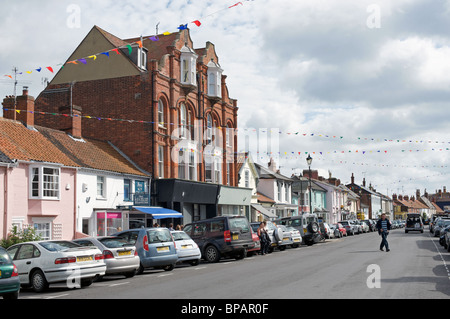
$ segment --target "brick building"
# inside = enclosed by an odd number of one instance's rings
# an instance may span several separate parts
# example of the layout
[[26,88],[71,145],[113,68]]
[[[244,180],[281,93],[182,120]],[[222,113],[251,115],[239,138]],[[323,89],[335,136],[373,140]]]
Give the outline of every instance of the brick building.
[[[229,97],[226,80],[213,44],[209,42],[202,48],[194,48],[188,29],[165,35],[129,39],[121,39],[95,26],[81,42],[46,88],[36,99],[34,121],[38,125],[71,132],[74,137],[81,134],[86,137],[106,139],[118,147],[139,166],[151,173],[154,183],[154,204],[182,211],[187,209],[193,219],[217,215],[217,197],[220,192],[220,185],[237,186],[236,154],[237,150],[237,101]],[[175,197],[167,199],[167,194],[159,194],[158,189],[166,189],[170,184]],[[178,198],[186,192],[192,193],[192,184],[197,191],[191,198]],[[198,192],[211,194],[209,199],[200,198]]]

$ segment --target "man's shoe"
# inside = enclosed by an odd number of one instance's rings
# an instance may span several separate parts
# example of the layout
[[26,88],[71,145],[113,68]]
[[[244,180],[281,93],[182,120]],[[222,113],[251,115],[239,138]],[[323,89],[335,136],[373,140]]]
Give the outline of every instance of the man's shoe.
[[380,248],[380,251],[384,251],[384,249],[382,248]]
[[386,252],[389,252],[390,250],[391,249],[386,249]]

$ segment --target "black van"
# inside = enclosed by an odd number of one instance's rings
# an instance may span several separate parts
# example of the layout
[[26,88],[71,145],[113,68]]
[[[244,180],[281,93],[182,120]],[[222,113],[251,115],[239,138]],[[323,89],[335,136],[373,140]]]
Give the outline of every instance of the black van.
[[221,216],[198,221],[186,225],[183,229],[198,245],[202,254],[202,258],[209,262],[218,262],[221,257],[233,257],[237,259],[243,259],[246,255],[248,249],[254,248],[255,244],[252,239],[252,234],[249,223],[246,217],[242,216]]

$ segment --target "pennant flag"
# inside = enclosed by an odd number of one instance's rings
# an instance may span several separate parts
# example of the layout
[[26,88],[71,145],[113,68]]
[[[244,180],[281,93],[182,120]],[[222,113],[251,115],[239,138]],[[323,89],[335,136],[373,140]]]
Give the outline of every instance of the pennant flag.
[[129,53],[130,56],[132,52],[132,46],[128,44],[127,46]]
[[12,76],[10,75],[3,75],[6,76],[12,79]]
[[115,49],[110,50],[116,52],[116,54],[120,55],[120,53],[118,49],[119,48],[115,48]]
[[95,61],[97,57],[96,55],[92,55],[87,58],[93,58],[94,60]]
[[36,71],[41,72],[42,68],[40,66],[37,70],[36,68]]
[[162,34],[164,35],[169,35],[172,33],[167,31]]
[[179,29],[180,31],[183,30],[187,29],[187,24],[183,25],[180,25],[180,26],[176,28]]
[[52,74],[54,72],[52,67],[46,67]]
[[31,71],[26,71],[26,73],[31,74],[33,72]]
[[150,39],[150,40],[154,42],[159,41],[159,38],[157,36],[153,36],[148,38]]
[[227,8],[231,8],[236,6],[240,4],[241,5],[243,5],[242,2],[239,2]]
[[195,25],[199,27],[201,24],[202,23],[198,20],[193,21],[191,22],[195,24]]
[[83,63],[83,64],[87,64],[87,63],[86,59],[82,58],[77,60]]
[[139,48],[142,48],[143,44],[142,46],[142,41],[137,41],[136,43],[138,44]]
[[107,56],[108,58],[109,56],[109,52],[102,52],[104,53],[100,53]]
[[68,62],[66,63],[68,64],[79,64],[75,61],[70,61]]

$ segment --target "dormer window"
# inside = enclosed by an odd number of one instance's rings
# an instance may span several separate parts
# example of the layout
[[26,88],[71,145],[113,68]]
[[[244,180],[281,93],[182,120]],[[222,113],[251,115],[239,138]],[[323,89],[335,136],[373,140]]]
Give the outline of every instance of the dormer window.
[[183,84],[192,85],[196,86],[196,64],[198,55],[196,54],[194,50],[190,48],[185,44],[181,50],[181,83]]
[[215,97],[221,97],[221,79],[223,70],[222,70],[218,64],[211,59],[207,66],[208,68],[208,96]]

